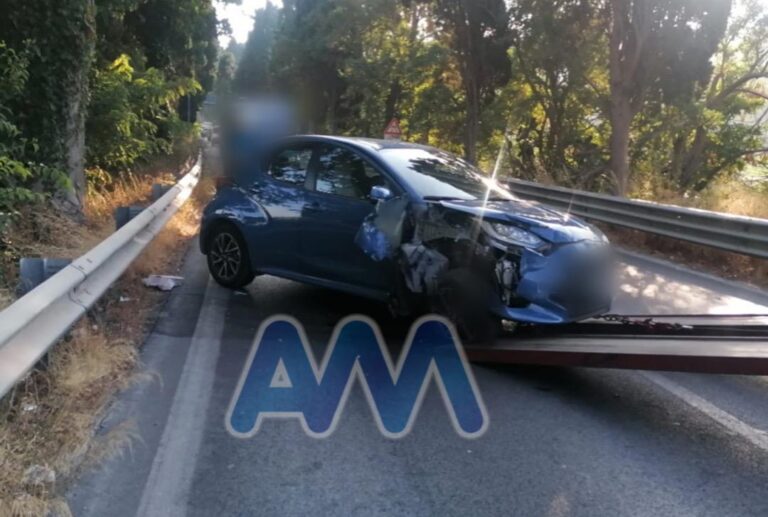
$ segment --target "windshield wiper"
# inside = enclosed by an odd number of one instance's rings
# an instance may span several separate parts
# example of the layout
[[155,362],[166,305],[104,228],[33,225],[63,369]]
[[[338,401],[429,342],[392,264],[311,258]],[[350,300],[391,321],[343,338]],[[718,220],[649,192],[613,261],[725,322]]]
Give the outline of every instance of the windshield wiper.
[[423,196],[423,199],[427,201],[465,201],[468,199],[459,197],[453,196]]

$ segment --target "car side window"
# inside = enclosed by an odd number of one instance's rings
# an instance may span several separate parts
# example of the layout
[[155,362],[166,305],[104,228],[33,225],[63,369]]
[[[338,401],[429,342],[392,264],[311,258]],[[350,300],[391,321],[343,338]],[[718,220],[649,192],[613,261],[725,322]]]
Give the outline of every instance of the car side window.
[[359,199],[368,199],[372,186],[389,186],[387,179],[361,157],[352,151],[338,146],[324,145],[319,150],[319,156],[317,162],[317,170],[316,191]]
[[313,150],[309,147],[290,147],[279,151],[271,158],[268,168],[268,174],[273,178],[279,181],[298,186],[303,186],[305,182],[308,168],[312,155]]

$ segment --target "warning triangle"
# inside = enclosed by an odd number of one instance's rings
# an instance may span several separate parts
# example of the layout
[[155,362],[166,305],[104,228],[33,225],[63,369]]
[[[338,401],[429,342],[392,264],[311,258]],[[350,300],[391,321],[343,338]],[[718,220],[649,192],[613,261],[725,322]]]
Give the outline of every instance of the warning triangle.
[[270,388],[292,388],[293,386],[283,361],[282,358],[280,358],[270,383]]
[[399,139],[402,134],[402,131],[400,127],[399,120],[393,117],[387,125],[384,132],[384,137],[387,139]]

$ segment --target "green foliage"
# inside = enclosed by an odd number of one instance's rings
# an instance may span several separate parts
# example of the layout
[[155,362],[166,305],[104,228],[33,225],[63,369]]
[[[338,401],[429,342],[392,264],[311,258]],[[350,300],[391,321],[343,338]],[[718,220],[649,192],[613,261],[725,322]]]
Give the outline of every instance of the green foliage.
[[29,79],[29,52],[16,52],[0,41],[0,219],[13,213],[22,205],[42,201],[45,197],[46,192],[66,186],[67,179],[65,174],[58,169],[35,162],[32,158],[38,153],[39,145],[35,140],[24,137],[13,119],[14,114],[9,107],[22,95]]
[[259,91],[267,90],[272,86],[270,72],[271,58],[279,17],[279,10],[269,1],[265,7],[256,11],[254,18],[254,27],[245,46],[242,50],[242,56],[234,80],[234,89],[244,93],[255,93]]
[[464,113],[459,94],[449,83],[457,84],[459,80],[453,68],[449,49],[426,34],[419,34],[416,27],[425,13],[423,8],[399,13],[394,9],[377,20],[362,34],[360,55],[345,59],[342,74],[346,81],[346,89],[342,97],[342,107],[349,115],[339,121],[340,130],[345,133],[380,136],[390,118],[398,116],[402,127],[410,139],[431,143],[447,149],[461,150],[454,143],[461,139],[461,123]]
[[556,0],[550,3],[543,3],[536,0],[519,0],[512,9],[513,42],[510,53],[514,75],[502,94],[503,104],[495,110],[507,114],[512,136],[509,155],[509,164],[516,175],[527,177],[542,177],[554,182],[583,187],[583,178],[598,174],[606,159],[604,150],[607,140],[607,124],[599,124],[603,111],[604,96],[599,85],[607,82],[606,60],[606,39],[598,20],[597,6],[577,0]]
[[465,154],[484,165],[492,164],[505,138],[509,149],[504,165],[508,174],[606,191],[614,186],[609,167],[612,126],[610,58],[612,17],[626,16],[628,49],[637,37],[643,40],[634,58],[639,60],[626,89],[634,113],[629,129],[631,171],[638,183],[654,183],[683,191],[701,189],[718,176],[749,167],[764,167],[768,153],[764,152],[768,69],[768,22],[764,4],[750,0],[739,0],[730,17],[731,0],[619,0],[610,3],[579,0],[479,0],[371,0],[364,3],[350,0],[285,0],[281,9],[270,4],[256,12],[254,27],[236,73],[235,89],[243,94],[268,90],[293,93],[301,102],[307,121],[305,130],[379,137],[388,119],[398,115],[407,140],[431,144]]
[[216,92],[220,95],[228,95],[232,93],[232,83],[233,83],[237,66],[236,64],[235,57],[231,52],[225,51],[220,55],[217,69]]
[[168,80],[193,79],[203,87],[198,94],[183,98],[179,108],[180,116],[188,122],[194,122],[194,117],[207,92],[214,88],[218,61],[218,25],[212,0],[142,0],[136,8],[128,11],[123,18],[122,24],[123,36],[119,55],[111,54],[108,60],[112,61],[124,53],[131,55],[137,68],[150,67],[163,72]]
[[[491,164],[505,139],[510,147],[504,169],[511,174],[593,189],[609,189],[613,102],[621,92],[630,106],[629,163],[635,182],[688,192],[704,189],[721,175],[768,168],[765,133],[768,116],[768,18],[764,1],[732,0],[547,0],[283,0],[281,8],[269,3],[255,13],[254,28],[246,45],[234,45],[219,55],[217,36],[223,25],[217,21],[212,0],[5,0],[0,25],[0,158],[0,212],[70,187],[60,171],[72,171],[72,148],[84,119],[90,183],[106,185],[112,176],[158,154],[167,153],[194,134],[194,114],[207,91],[223,94],[274,91],[296,95],[306,119],[305,130],[379,137],[389,118],[399,116],[406,138],[462,153],[482,164]],[[611,80],[610,58],[617,50],[633,55],[623,61],[628,73],[623,84]],[[612,46],[611,31],[617,21],[626,25],[625,44]]]
[[711,62],[712,72],[707,81],[689,98],[679,99],[674,103],[648,103],[642,111],[633,131],[637,138],[632,158],[634,167],[644,183],[654,182],[663,186],[691,193],[703,190],[721,175],[737,177],[734,173],[749,168],[768,170],[768,155],[766,147],[766,128],[764,121],[768,112],[766,85],[768,78],[768,13],[763,6],[753,1],[741,5],[730,18],[727,29]]
[[245,46],[244,44],[240,43],[233,39],[231,39],[225,51],[233,56],[235,65],[237,66],[241,60],[244,52]]
[[194,80],[187,78],[168,81],[161,71],[151,68],[139,73],[132,67],[130,57],[122,55],[107,67],[94,73],[90,111],[86,126],[86,138],[89,143],[87,156],[89,166],[112,171],[127,170],[138,161],[154,155],[170,153],[176,140],[182,137],[188,130],[188,124],[182,123],[175,108],[179,100],[185,95],[196,94],[202,87]]
[[[218,60],[217,23],[212,0],[5,0],[0,21],[0,152],[0,211],[12,210],[27,202],[39,200],[51,194],[65,193],[68,201],[81,204],[84,185],[82,156],[86,156],[88,165],[114,173],[157,154],[171,152],[177,143],[188,140],[195,130],[194,115],[206,91],[213,87]],[[82,150],[84,131],[88,150]],[[180,121],[189,113],[189,122]]]
[[3,15],[0,19],[0,40],[4,40],[8,47],[18,52],[27,51],[27,71],[29,78],[23,95],[18,95],[7,106],[17,116],[17,124],[22,134],[29,138],[34,138],[39,144],[34,155],[35,160],[55,167],[66,168],[67,154],[67,118],[70,100],[78,98],[87,88],[87,74],[92,59],[91,42],[94,36],[93,22],[95,11],[93,0],[5,0],[3,8]]
[[194,137],[197,127],[193,122],[199,105],[206,93],[213,88],[219,62],[216,14],[211,0],[100,0],[97,16],[97,63],[91,74],[91,98],[86,126],[88,181],[90,188],[105,188],[115,175],[159,155],[168,155]]

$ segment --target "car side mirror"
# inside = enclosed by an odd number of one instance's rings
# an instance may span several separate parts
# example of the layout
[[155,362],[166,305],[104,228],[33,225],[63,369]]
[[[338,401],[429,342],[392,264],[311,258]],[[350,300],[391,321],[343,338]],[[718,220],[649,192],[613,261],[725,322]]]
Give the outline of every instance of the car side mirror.
[[382,186],[373,186],[370,191],[369,198],[374,201],[386,201],[392,198],[394,196],[388,187]]

